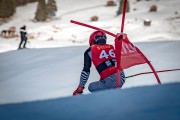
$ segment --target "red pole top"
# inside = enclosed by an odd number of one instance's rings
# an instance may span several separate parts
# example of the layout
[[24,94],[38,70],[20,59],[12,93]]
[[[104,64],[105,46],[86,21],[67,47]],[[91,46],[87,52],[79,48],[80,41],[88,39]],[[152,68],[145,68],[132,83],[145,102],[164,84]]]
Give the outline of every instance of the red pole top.
[[124,0],[123,15],[122,16],[121,31],[119,32],[123,33],[124,32],[124,28],[125,16],[127,3],[127,0]]

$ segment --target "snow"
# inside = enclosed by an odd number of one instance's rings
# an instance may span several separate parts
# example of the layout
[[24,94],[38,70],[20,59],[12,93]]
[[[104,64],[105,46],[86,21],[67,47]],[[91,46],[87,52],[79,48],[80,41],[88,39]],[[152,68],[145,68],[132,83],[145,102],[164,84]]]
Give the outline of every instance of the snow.
[[[83,54],[88,46],[78,46],[74,47],[47,48],[31,49],[27,49],[23,50],[6,52],[0,54],[0,74],[1,78],[0,85],[0,104],[9,103],[13,103],[46,99],[53,98],[61,97],[70,96],[79,83],[80,73],[82,69],[83,65]],[[172,69],[176,68],[180,68],[179,60],[180,54],[176,54],[179,50],[180,42],[177,41],[169,42],[149,42],[135,43],[149,59],[154,66],[156,70]],[[140,86],[146,86],[158,84],[153,74],[148,75],[143,75],[127,79],[126,83],[124,84],[123,89],[128,88]],[[180,76],[179,71],[169,72],[159,73],[159,76],[163,84],[165,83],[180,82]],[[142,72],[146,72],[151,71],[147,64],[135,66],[125,70],[126,76]],[[89,94],[87,88],[89,83],[98,80],[99,76],[94,67],[92,67],[90,77],[85,90],[85,94]]]
[[101,119],[106,120],[118,120],[122,119],[131,120],[141,120],[139,119],[148,120],[160,120],[158,119],[167,120],[179,120],[180,116],[179,117],[180,107],[180,98],[179,94],[180,90],[180,84],[165,84],[160,86],[159,85],[148,87],[143,87],[135,88],[120,90],[110,90],[92,94],[91,95],[87,95],[54,99],[42,101],[28,102],[19,104],[15,104],[1,105],[0,108],[0,119],[5,120],[10,120],[15,119],[22,120],[26,119],[27,120],[69,120],[97,120]]
[[[98,116],[100,110],[105,116],[107,106],[109,110],[120,111],[122,117],[132,117],[127,115],[132,113],[142,112],[145,118],[146,111],[150,110],[150,116],[153,108],[155,116],[160,112],[166,114],[168,107],[172,109],[169,114],[176,119],[174,112],[178,113],[179,103],[179,84],[167,85],[163,84],[180,83],[180,71],[158,73],[163,85],[157,86],[157,82],[153,74],[143,75],[127,79],[121,90],[112,90],[91,94],[87,89],[89,83],[99,80],[99,76],[94,67],[92,65],[90,77],[84,92],[85,96],[70,97],[79,83],[79,79],[83,64],[83,53],[88,47],[88,38],[93,30],[70,23],[71,19],[86,23],[116,33],[120,32],[121,16],[115,16],[118,6],[112,7],[105,7],[106,0],[76,0],[76,3],[72,0],[57,0],[59,10],[57,14],[57,19],[53,21],[38,23],[32,22],[36,8],[37,3],[33,3],[22,7],[18,7],[12,20],[0,26],[0,30],[6,29],[12,26],[16,26],[17,30],[22,25],[27,24],[28,33],[34,35],[35,39],[29,41],[27,45],[28,49],[16,51],[20,41],[19,38],[5,39],[0,37],[0,114],[0,119],[10,119],[7,115],[9,111],[13,110],[11,114],[16,117],[22,118],[33,115],[32,111],[28,113],[29,109],[25,106],[30,106],[37,107],[34,113],[38,112],[37,119],[47,113],[53,116],[63,118],[66,112],[70,111],[68,118],[78,114],[77,118],[82,119],[81,114],[86,115],[85,119],[92,118],[90,114],[84,114],[83,110],[88,108],[92,113],[96,112]],[[179,0],[156,0],[136,2],[136,0],[130,0],[131,10],[126,14],[125,29],[125,33],[127,33],[130,40],[134,44],[142,51],[151,62],[156,70],[163,70],[180,68],[179,58],[180,60],[180,15]],[[147,64],[142,64],[125,70],[126,77],[137,73],[151,71]],[[158,5],[158,12],[149,13],[149,7],[154,4]],[[149,19],[153,22],[150,27],[143,26],[144,19]],[[90,19],[93,15],[98,15],[100,19],[96,22],[91,22]],[[113,44],[115,39],[108,35],[108,43]],[[94,110],[93,106],[100,105],[106,105],[100,109]],[[120,106],[130,109],[137,108],[137,111],[129,111],[126,109],[120,109]],[[136,104],[129,100],[133,100],[131,96],[143,105]],[[114,106],[110,109],[109,101]],[[40,119],[50,119],[46,116]],[[76,106],[81,106],[79,110],[79,113]],[[170,104],[167,102],[172,100],[175,100]],[[149,94],[144,94],[147,89]],[[77,112],[71,114],[71,110]],[[57,111],[62,112],[62,114],[58,114]],[[179,14],[174,14],[176,10]],[[151,103],[146,105],[144,102]],[[49,113],[51,108],[53,112]],[[68,100],[71,104],[66,103]],[[33,119],[31,117],[25,119]],[[103,117],[103,119],[108,118],[109,117]],[[123,100],[122,103],[118,100]],[[112,111],[111,116],[114,116]],[[118,113],[116,112],[114,118]],[[113,104],[114,100],[117,101]],[[42,115],[40,112],[42,109]],[[23,114],[24,116],[18,115]],[[135,8],[138,10],[133,10]]]
[[[34,16],[35,11],[36,13],[36,7],[37,3],[32,3],[25,6],[19,7],[16,9],[16,13],[13,17],[12,20],[0,26],[0,31],[4,29],[8,29],[9,27],[14,26],[17,28],[17,34],[19,34],[19,29],[22,25],[26,25],[29,34],[34,36],[36,38],[29,40],[30,42],[27,46],[30,48],[43,48],[71,46],[78,46],[87,45],[89,36],[93,30],[88,28],[83,27],[70,23],[70,19],[75,20],[82,22],[102,28],[112,32],[116,34],[116,33],[120,32],[121,16],[116,16],[116,12],[118,9],[119,2],[116,0],[117,6],[111,7],[105,7],[107,0],[93,0],[89,1],[85,0],[76,0],[76,3],[72,0],[58,0],[57,3],[59,11],[57,13],[57,18],[53,21],[39,23],[33,22]],[[136,0],[130,0],[130,12],[126,14],[125,29],[125,33],[127,33],[129,38],[132,42],[167,41],[180,40],[180,19],[180,15],[179,0],[167,1],[169,0],[158,0],[144,1],[136,2]],[[0,38],[0,52],[10,51],[11,50],[16,50],[20,41],[19,38],[7,39]],[[157,12],[149,12],[150,6],[155,4],[159,7]],[[147,19],[152,20],[151,26],[147,27],[143,25],[143,21]],[[95,22],[90,22],[90,17],[94,16],[95,15],[99,16],[99,21]],[[113,43],[114,38],[108,35],[108,43]],[[174,13],[177,11],[177,14]]]

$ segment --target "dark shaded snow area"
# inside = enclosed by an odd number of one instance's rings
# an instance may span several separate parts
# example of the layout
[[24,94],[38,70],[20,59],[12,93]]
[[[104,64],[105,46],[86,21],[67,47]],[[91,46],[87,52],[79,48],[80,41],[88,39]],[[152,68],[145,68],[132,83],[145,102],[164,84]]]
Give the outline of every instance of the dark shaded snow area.
[[97,120],[101,119],[104,120],[145,120],[143,119],[150,120],[180,120],[180,94],[179,96],[180,88],[180,83],[175,83],[173,84],[168,84],[145,87],[141,87],[125,89],[119,90],[121,89],[110,90],[99,92],[93,94],[55,99],[40,101],[22,103],[1,105],[0,108],[0,120]]

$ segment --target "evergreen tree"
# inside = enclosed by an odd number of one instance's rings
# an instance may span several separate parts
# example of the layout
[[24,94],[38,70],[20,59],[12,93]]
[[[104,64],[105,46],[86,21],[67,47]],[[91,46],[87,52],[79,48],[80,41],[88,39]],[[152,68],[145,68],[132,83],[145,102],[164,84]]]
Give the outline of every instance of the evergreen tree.
[[0,0],[0,18],[4,18],[12,16],[15,12],[15,6],[16,8],[15,1],[13,0]]
[[16,5],[14,0],[8,0],[5,2],[8,2],[7,6],[8,12],[8,16],[11,16],[15,13]]
[[37,2],[39,0],[28,0],[28,3]]
[[0,12],[1,10],[0,14],[0,18],[3,18],[7,16],[5,16],[6,14],[6,6],[5,8],[6,4],[6,0],[0,0]]
[[[117,12],[117,15],[119,15],[123,13],[124,5],[124,0],[120,0],[119,8]],[[129,5],[129,1],[127,0],[126,12],[129,12],[130,6]]]
[[38,21],[45,21],[47,18],[47,13],[45,0],[38,0],[38,4],[37,9],[35,16],[35,19]]
[[15,0],[16,4],[16,6],[25,5],[27,4],[29,0]]
[[56,1],[54,0],[48,0],[48,2],[46,6],[47,8],[47,15],[50,16],[55,16],[55,14],[57,11]]
[[33,2],[37,2],[39,0],[15,0],[16,4],[16,6],[26,5],[27,4]]

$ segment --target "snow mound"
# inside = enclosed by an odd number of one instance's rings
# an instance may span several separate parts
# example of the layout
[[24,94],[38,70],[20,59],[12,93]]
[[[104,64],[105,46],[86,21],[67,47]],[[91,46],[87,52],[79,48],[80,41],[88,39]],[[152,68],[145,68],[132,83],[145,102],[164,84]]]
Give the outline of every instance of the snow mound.
[[17,104],[9,104],[0,106],[0,119],[3,120],[17,119],[20,120],[77,120],[97,120],[101,119],[106,120],[119,120],[123,119],[130,120],[168,120],[172,119],[173,120],[180,120],[179,112],[180,114],[180,94],[179,96],[180,88],[180,83],[173,83],[175,84],[155,85],[157,86],[142,87],[126,89],[123,90],[117,89],[94,93],[94,94],[70,97],[54,99],[42,101],[29,102]]

